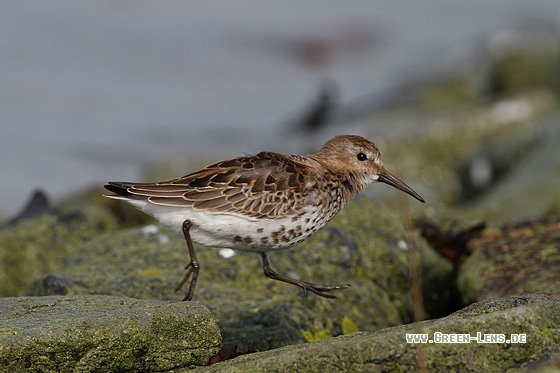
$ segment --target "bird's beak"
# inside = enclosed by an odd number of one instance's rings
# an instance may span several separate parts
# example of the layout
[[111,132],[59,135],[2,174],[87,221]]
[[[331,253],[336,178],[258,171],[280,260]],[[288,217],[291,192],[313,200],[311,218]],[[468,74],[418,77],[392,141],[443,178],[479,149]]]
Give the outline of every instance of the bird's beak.
[[377,181],[390,185],[410,195],[418,200],[423,203],[426,201],[417,193],[407,185],[387,171],[383,166],[378,174],[378,178]]

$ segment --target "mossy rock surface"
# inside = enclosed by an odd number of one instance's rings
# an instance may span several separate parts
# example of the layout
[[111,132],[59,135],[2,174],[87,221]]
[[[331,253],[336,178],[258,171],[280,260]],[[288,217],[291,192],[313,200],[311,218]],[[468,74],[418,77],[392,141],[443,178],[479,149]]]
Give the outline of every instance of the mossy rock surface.
[[535,292],[560,293],[560,216],[527,221],[486,230],[482,237],[472,242],[471,246],[473,253],[466,261],[461,269],[458,280],[458,285],[465,303],[492,298],[517,295]]
[[141,300],[117,296],[84,295],[0,298],[0,371],[7,372],[32,371],[37,372],[164,372],[174,369],[204,365],[219,348],[221,341],[219,330],[207,308],[195,302],[168,302],[153,300]]
[[[306,372],[407,372],[422,371],[445,372],[502,372],[522,367],[541,357],[543,352],[556,350],[560,345],[560,297],[556,295],[531,294],[519,297],[481,301],[444,318],[384,329],[376,332],[360,332],[312,343],[289,346],[273,350],[245,355],[207,367],[196,368],[195,372],[285,372],[289,371]],[[469,343],[407,343],[407,334],[426,333],[429,339],[434,339],[436,331],[443,334],[468,334],[474,338],[480,333],[480,340],[494,338],[489,334],[503,334],[507,342],[499,343],[479,343],[473,340]],[[507,343],[512,334],[525,334],[527,343]],[[554,360],[542,366],[555,365]]]
[[35,278],[46,273],[60,270],[67,255],[85,242],[103,233],[114,231],[119,227],[113,215],[104,209],[92,204],[82,204],[81,206],[68,209],[60,209],[44,205],[38,210],[29,205],[16,217],[0,226],[0,297],[17,296],[27,295],[29,287]]

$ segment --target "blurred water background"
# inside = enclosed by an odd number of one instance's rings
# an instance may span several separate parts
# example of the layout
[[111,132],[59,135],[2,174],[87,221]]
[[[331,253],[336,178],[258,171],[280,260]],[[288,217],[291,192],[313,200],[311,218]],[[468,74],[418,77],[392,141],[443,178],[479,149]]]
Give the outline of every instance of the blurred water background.
[[[365,0],[332,2],[315,1],[224,1],[204,2],[160,1],[0,1],[0,211],[8,214],[23,204],[33,189],[39,186],[54,197],[109,180],[141,180],[143,167],[150,161],[174,154],[212,161],[267,149],[288,152],[313,151],[335,133],[364,133],[360,120],[369,110],[404,100],[416,82],[437,80],[450,69],[477,59],[490,43],[499,43],[513,34],[511,30],[556,27],[560,17],[560,3],[556,0],[468,0],[379,1]],[[339,125],[313,131],[294,128],[294,121],[316,100],[320,90],[343,107],[357,108],[338,115]],[[422,121],[411,120],[399,126],[370,123],[366,134],[375,141],[376,136],[395,136],[424,129]]]

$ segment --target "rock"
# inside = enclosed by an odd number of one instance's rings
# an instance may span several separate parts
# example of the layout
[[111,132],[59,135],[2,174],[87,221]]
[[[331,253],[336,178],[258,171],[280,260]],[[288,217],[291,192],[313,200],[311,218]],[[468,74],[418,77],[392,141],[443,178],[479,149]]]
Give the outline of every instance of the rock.
[[[517,221],[553,215],[560,213],[560,179],[558,175],[558,161],[560,157],[560,131],[558,125],[560,115],[557,113],[537,123],[530,123],[525,126],[525,130],[518,130],[517,136],[523,136],[533,139],[533,143],[530,147],[531,151],[513,161],[513,165],[506,174],[474,201],[461,205],[461,213],[482,218],[494,225],[501,225]],[[531,130],[526,129],[530,124]]]
[[[411,321],[412,307],[408,253],[402,222],[392,211],[367,199],[362,199],[357,203],[352,203],[325,229],[296,248],[271,254],[271,265],[277,272],[313,282],[351,284],[351,288],[335,292],[338,299],[332,300],[309,294],[305,296],[300,288],[266,278],[262,271],[262,264],[258,255],[250,253],[225,251],[196,247],[201,269],[194,298],[210,308],[220,327],[225,343],[239,344],[239,350],[245,350],[252,345],[261,350],[343,334],[343,320],[350,320],[360,330],[374,330]],[[149,226],[142,229],[134,228],[98,237],[69,254],[61,271],[39,278],[35,283],[31,293],[39,296],[51,292],[126,295],[136,298],[155,298],[165,300],[180,300],[185,290],[175,293],[174,289],[184,276],[183,266],[189,261],[184,239],[172,235],[156,226]],[[421,239],[415,239],[421,256],[424,291],[429,315],[447,310],[452,266],[433,252]]]
[[560,92],[560,77],[558,71],[558,66],[560,63],[560,54],[557,47],[558,38],[556,33],[555,42],[543,43],[542,39],[534,42],[524,47],[520,46],[510,46],[496,55],[489,70],[488,79],[488,89],[490,93],[496,96],[504,96],[526,91],[536,87],[546,87],[557,92]]
[[[531,294],[519,297],[481,301],[444,318],[384,329],[376,332],[360,332],[312,343],[289,346],[273,350],[245,355],[207,367],[196,368],[195,372],[252,372],[256,371],[279,372],[293,371],[306,372],[322,372],[423,371],[500,372],[519,367],[525,362],[530,361],[542,351],[548,349],[557,349],[560,344],[560,295]],[[426,333],[431,340],[436,332],[447,334],[468,334],[473,338],[480,332],[480,339],[491,338],[489,334],[503,334],[506,341],[513,334],[526,335],[526,343],[479,343],[475,341],[460,344],[446,343],[407,343],[406,334]]]
[[0,229],[3,228],[16,225],[18,222],[33,218],[34,217],[39,216],[45,213],[52,213],[53,211],[50,206],[50,202],[46,194],[41,190],[39,189],[34,191],[29,200],[20,212],[6,222],[0,225]]
[[556,346],[557,347],[549,347],[541,349],[531,356],[530,359],[522,364],[519,369],[512,369],[511,373],[519,372],[517,373],[536,373],[556,373],[560,372],[560,347]]
[[493,229],[489,229],[484,232],[482,237],[471,242],[472,255],[464,263],[458,276],[458,286],[465,303],[492,298],[517,295],[535,292],[560,293],[560,216],[528,221]]
[[[420,133],[412,133],[406,137],[399,137],[380,144],[383,156],[390,163],[385,167],[406,176],[406,181],[429,202],[425,205],[410,205],[414,212],[421,210],[433,220],[439,220],[440,225],[452,219],[463,225],[475,220],[483,220],[490,226],[519,220],[560,213],[560,179],[558,175],[558,160],[560,156],[560,140],[558,100],[553,92],[540,89],[468,108],[458,107],[443,112],[434,110],[419,115],[418,110],[412,110],[409,114],[414,122],[422,122]],[[398,120],[387,115],[376,118],[376,123],[383,122],[392,128],[401,125]],[[382,193],[387,191],[369,187],[364,193]],[[402,114],[394,113],[401,122],[410,119]]]
[[107,211],[95,205],[90,204],[68,209],[51,206],[44,194],[36,193],[25,209],[14,218],[10,219],[0,230],[0,297],[26,295],[30,285],[35,278],[46,273],[59,270],[62,266],[63,258],[71,251],[84,242],[102,233],[117,229],[116,219]]
[[91,295],[4,298],[0,298],[0,364],[2,371],[83,372],[119,372],[128,371],[161,372],[179,368],[206,365],[209,359],[219,348],[221,340],[219,331],[207,308],[195,302],[167,302],[152,300],[139,300],[126,297]]
[[531,157],[532,153],[544,144],[538,133],[532,129],[529,131],[517,131],[512,135],[509,136],[505,135],[488,143],[478,147],[464,160],[457,171],[460,182],[460,192],[457,200],[463,202],[474,201],[477,197],[489,192],[493,188],[497,186],[508,174],[517,168],[521,160]]

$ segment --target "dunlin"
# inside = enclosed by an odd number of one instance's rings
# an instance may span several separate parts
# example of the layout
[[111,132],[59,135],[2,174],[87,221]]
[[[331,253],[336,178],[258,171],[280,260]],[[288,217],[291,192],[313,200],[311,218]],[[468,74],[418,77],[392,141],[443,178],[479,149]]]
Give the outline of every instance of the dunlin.
[[351,135],[341,135],[329,140],[317,153],[305,156],[263,152],[253,155],[217,162],[198,171],[176,179],[151,183],[110,182],[104,187],[114,193],[106,197],[124,200],[146,213],[153,216],[169,229],[183,233],[190,255],[190,263],[185,267],[187,271],[177,290],[191,278],[190,285],[183,300],[192,299],[200,267],[193,247],[193,241],[206,246],[258,252],[262,256],[264,273],[269,278],[292,284],[327,298],[336,298],[329,291],[346,288],[350,285],[328,285],[312,283],[291,278],[277,273],[271,268],[267,252],[285,249],[302,242],[327,224],[352,198],[369,184],[375,181],[386,183],[424,202],[422,197],[384,168],[377,145],[362,137]]

